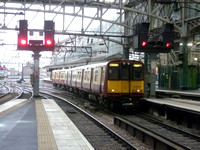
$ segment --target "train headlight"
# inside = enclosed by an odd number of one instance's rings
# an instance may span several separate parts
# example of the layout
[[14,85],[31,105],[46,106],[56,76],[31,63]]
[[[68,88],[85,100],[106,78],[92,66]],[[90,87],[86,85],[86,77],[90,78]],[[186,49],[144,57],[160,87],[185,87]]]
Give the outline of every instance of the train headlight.
[[113,88],[111,91],[112,93],[116,91],[114,90]]
[[139,92],[142,90],[138,89],[136,91],[137,93],[141,93]]

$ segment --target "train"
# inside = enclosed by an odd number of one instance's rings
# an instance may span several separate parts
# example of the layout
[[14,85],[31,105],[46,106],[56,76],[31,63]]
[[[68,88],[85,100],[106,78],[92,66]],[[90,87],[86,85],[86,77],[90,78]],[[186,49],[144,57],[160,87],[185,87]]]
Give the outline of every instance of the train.
[[53,70],[51,75],[52,83],[54,87],[64,88],[67,90],[71,91],[80,95],[83,97],[87,97],[88,99],[96,101],[100,104],[108,108],[114,109],[114,108],[123,106],[125,107],[129,106],[133,106],[137,101],[144,97],[144,64],[142,61],[130,60],[120,59],[122,60],[114,60],[106,62],[87,65],[66,69],[57,70]]

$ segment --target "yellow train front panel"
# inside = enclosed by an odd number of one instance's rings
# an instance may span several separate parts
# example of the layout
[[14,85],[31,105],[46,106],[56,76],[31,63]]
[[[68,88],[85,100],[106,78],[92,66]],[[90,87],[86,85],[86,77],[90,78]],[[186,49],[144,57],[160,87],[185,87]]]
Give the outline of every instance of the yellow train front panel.
[[109,79],[107,86],[108,84],[107,88],[107,92],[110,93],[129,93],[129,81],[123,81],[119,80],[115,81],[112,80],[111,82]]
[[125,81],[121,80],[113,81],[114,80],[110,81],[109,79],[107,86],[107,92],[110,93],[114,93],[112,94],[117,93],[144,93],[144,81]]
[[130,93],[140,93],[140,94],[144,93],[144,81],[142,80],[143,81],[139,80],[140,81],[135,80],[137,81],[130,81]]

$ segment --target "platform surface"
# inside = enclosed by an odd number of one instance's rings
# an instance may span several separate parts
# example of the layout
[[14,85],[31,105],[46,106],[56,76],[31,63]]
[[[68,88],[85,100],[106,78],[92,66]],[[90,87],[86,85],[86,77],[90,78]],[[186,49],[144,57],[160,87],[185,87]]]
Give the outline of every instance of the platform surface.
[[94,149],[84,136],[82,134],[68,117],[62,110],[55,102],[54,100],[40,99],[36,100],[16,99],[1,105],[0,106],[0,149],[3,150],[69,150],[87,150]]
[[194,90],[173,90],[159,89],[160,88],[156,89],[156,91],[161,92],[173,94],[188,95],[188,96],[193,95],[198,96],[199,98],[200,94],[200,89]]
[[195,112],[200,112],[200,101],[196,101],[183,99],[167,98],[149,98],[145,100],[153,103],[157,103],[158,104],[171,106],[180,108],[188,110],[197,111]]

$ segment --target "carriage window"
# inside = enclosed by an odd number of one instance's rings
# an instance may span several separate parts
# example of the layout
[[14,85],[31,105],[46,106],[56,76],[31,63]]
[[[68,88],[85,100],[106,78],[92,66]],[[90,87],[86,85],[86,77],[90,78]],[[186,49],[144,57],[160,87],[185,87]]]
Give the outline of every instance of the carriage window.
[[133,79],[135,80],[139,80],[143,79],[143,68],[142,64],[134,64],[133,67]]
[[118,80],[119,78],[119,64],[109,64],[108,73],[108,80]]
[[60,78],[63,79],[64,74],[62,73],[60,73]]
[[79,80],[81,80],[82,74],[82,72],[80,71],[78,71],[77,78]]
[[98,70],[95,70],[94,81],[97,81],[98,79]]

